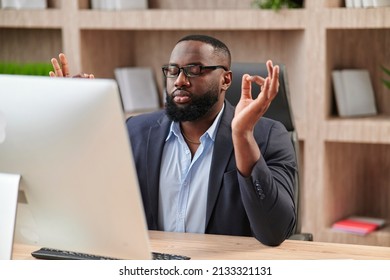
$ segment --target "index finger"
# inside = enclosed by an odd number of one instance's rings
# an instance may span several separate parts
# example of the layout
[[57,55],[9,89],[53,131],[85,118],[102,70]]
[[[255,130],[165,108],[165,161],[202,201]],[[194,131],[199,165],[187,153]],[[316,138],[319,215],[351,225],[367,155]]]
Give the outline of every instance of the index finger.
[[56,77],[63,77],[63,73],[59,64],[57,60],[58,59],[52,58],[51,60],[52,66],[53,64],[54,72]]

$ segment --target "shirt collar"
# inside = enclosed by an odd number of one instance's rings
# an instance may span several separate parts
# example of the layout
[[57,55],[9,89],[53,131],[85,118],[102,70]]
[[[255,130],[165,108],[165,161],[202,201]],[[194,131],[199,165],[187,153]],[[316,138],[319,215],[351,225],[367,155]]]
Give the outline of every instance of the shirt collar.
[[[213,123],[208,129],[202,136],[201,138],[205,136],[207,134],[212,141],[214,142],[216,137],[217,129],[219,126],[220,121],[225,107],[225,104],[224,103],[222,108],[215,119]],[[168,135],[165,140],[166,141],[168,141],[174,134],[174,136],[179,137],[179,136],[181,133],[179,122],[176,122],[172,121]]]

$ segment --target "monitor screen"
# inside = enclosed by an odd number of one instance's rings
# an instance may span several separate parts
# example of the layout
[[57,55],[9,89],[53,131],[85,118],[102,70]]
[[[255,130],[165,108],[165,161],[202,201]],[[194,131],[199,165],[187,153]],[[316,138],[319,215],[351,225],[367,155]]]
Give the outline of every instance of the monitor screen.
[[72,79],[8,75],[0,75],[0,113],[2,120],[0,144],[0,173],[21,175],[14,242],[31,244],[125,259],[149,259],[150,255],[146,223],[134,164],[117,86],[115,80],[95,79]]

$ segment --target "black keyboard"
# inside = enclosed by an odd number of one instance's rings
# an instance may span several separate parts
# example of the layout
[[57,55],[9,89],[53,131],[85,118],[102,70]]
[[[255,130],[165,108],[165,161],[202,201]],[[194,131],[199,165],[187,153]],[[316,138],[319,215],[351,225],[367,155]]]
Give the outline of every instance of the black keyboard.
[[[108,257],[89,254],[70,251],[54,249],[52,248],[43,247],[38,250],[31,253],[32,256],[39,259],[60,260],[119,260],[119,259]],[[186,256],[180,255],[170,254],[166,253],[152,252],[152,260],[188,260],[191,258]]]

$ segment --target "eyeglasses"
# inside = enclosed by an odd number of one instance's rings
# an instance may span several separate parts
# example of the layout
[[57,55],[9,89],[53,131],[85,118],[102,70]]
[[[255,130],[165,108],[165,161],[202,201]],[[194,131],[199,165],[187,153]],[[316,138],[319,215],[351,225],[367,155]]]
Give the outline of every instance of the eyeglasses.
[[229,71],[228,70],[225,66],[219,65],[213,66],[193,65],[188,65],[181,67],[180,67],[176,65],[172,64],[170,65],[166,65],[162,67],[162,70],[166,78],[174,78],[178,77],[182,69],[186,77],[197,77],[203,74],[205,69],[214,70],[221,68],[225,70],[225,71]]

